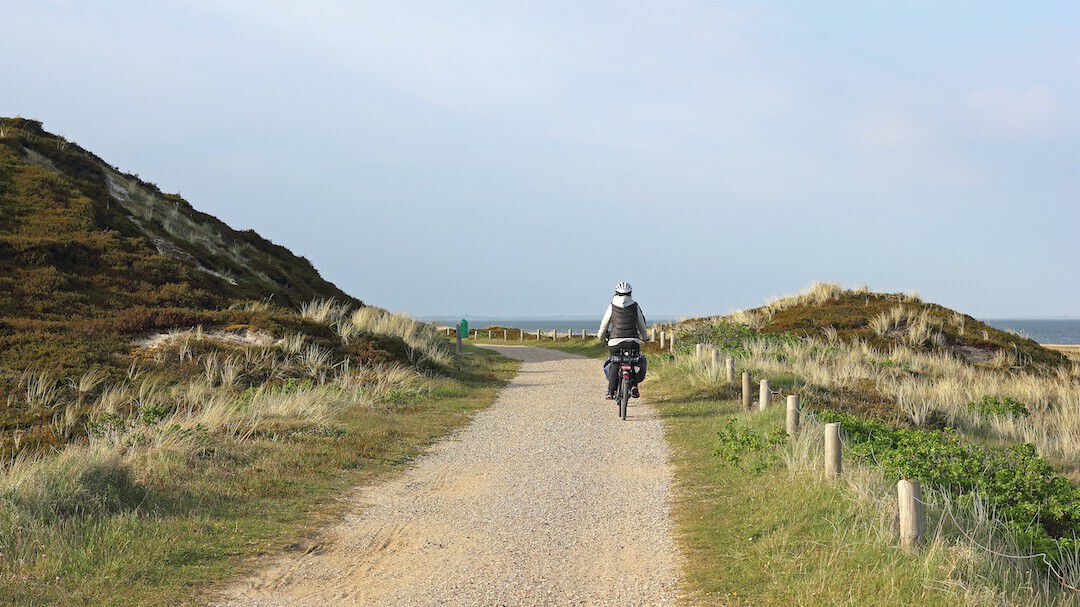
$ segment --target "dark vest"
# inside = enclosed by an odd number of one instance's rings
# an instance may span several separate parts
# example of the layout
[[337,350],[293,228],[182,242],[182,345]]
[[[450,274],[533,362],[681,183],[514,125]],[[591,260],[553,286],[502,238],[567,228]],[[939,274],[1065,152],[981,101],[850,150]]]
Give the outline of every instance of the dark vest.
[[637,326],[638,312],[638,305],[635,301],[629,307],[621,308],[612,304],[612,313],[610,321],[609,338],[640,338]]

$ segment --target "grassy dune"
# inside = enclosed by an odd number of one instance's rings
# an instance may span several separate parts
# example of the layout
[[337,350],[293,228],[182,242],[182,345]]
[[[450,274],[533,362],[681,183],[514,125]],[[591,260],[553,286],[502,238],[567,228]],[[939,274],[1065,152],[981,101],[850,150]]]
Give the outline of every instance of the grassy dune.
[[[51,379],[41,379],[72,414],[53,423],[74,432],[72,440],[45,453],[22,451],[0,474],[0,603],[19,605],[137,605],[196,604],[214,585],[251,567],[258,556],[308,548],[312,532],[341,508],[340,492],[400,468],[437,439],[466,422],[474,412],[492,402],[496,391],[513,374],[516,364],[475,348],[455,357],[448,341],[426,325],[368,307],[355,311],[330,301],[316,301],[295,312],[296,320],[327,329],[330,335],[241,333],[205,330],[175,331],[157,336],[136,350],[130,376],[118,381],[83,377],[70,391]],[[381,342],[385,358],[372,358],[370,347]]]
[[[792,442],[778,436],[783,424],[782,403],[761,414],[743,412],[736,387],[689,371],[695,367],[688,355],[655,357],[653,377],[643,387],[643,393],[661,412],[673,450],[676,479],[674,513],[684,560],[685,588],[693,604],[762,606],[771,605],[1017,605],[1064,606],[1073,604],[1070,593],[1059,591],[1043,570],[992,557],[966,539],[941,509],[930,509],[928,545],[914,553],[898,548],[893,481],[879,469],[848,459],[841,482],[825,480],[821,466],[823,428],[809,416],[800,439]],[[978,517],[954,503],[951,515],[997,550],[1021,553],[994,521]],[[773,386],[790,392],[802,383],[793,375],[774,375]],[[926,500],[944,503],[949,496],[928,490]]]
[[[657,399],[676,449],[681,489],[678,512],[688,552],[691,588],[714,604],[958,604],[1068,605],[1077,596],[1061,589],[1058,575],[1072,581],[1080,577],[1080,489],[1075,484],[1080,451],[1080,371],[1074,365],[975,326],[967,317],[917,302],[913,296],[889,296],[819,284],[809,291],[749,312],[680,323],[677,353],[656,358],[644,394]],[[721,367],[711,356],[695,357],[692,345],[697,342],[709,343],[753,375],[756,396],[757,379],[768,378],[774,389],[801,395],[810,424],[796,441],[779,437],[781,403],[765,414],[741,412]],[[922,478],[928,497],[931,535],[928,547],[909,556],[895,550],[895,480],[901,476]],[[845,475],[840,483],[821,479],[821,421],[841,421],[845,439]],[[905,309],[861,309],[870,301],[903,299]],[[1010,555],[1046,554],[1046,559],[1012,559],[995,556],[985,548]],[[818,321],[846,317],[844,330]],[[787,329],[772,325],[783,317]]]

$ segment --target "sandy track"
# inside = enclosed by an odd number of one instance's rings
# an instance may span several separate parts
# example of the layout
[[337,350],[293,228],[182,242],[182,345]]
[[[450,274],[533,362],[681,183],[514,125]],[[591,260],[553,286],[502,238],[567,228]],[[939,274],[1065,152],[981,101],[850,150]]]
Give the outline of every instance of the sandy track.
[[504,347],[498,351],[524,361],[519,375],[502,391],[493,406],[477,415],[467,429],[437,446],[401,477],[358,493],[347,516],[324,533],[319,551],[285,557],[231,590],[226,606],[424,605],[673,605],[677,571],[668,500],[671,471],[660,419],[633,400],[628,422],[616,418],[614,405],[602,400],[603,380],[596,361],[536,348]]

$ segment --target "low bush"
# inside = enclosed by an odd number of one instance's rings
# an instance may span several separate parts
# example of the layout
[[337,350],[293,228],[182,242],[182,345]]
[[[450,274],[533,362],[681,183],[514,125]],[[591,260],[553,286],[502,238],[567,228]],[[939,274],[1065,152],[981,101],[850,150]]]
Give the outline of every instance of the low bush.
[[787,433],[781,429],[777,429],[768,435],[764,435],[753,429],[738,423],[733,418],[724,429],[718,432],[719,444],[714,453],[723,461],[755,473],[761,473],[781,458],[774,447],[784,443]]
[[1026,417],[1030,417],[1030,412],[1027,406],[1017,400],[1007,396],[985,396],[980,400],[968,403],[967,407],[974,412],[982,416],[991,417],[997,416]]
[[696,343],[703,343],[710,344],[724,351],[739,357],[745,355],[748,344],[764,342],[772,344],[780,344],[798,341],[797,337],[792,335],[775,333],[762,333],[750,327],[732,322],[717,321],[697,322],[691,321],[678,325],[676,336],[676,347],[683,350],[693,348]]
[[1019,545],[1053,555],[1080,548],[1080,489],[1055,473],[1053,466],[1037,454],[1033,445],[1020,444],[1004,448],[987,447],[965,439],[952,430],[926,430],[894,427],[877,420],[864,419],[854,415],[823,410],[818,417],[827,422],[841,422],[849,453],[858,459],[875,463],[898,478],[918,478],[954,496],[963,504],[969,505],[978,497],[1005,518]]

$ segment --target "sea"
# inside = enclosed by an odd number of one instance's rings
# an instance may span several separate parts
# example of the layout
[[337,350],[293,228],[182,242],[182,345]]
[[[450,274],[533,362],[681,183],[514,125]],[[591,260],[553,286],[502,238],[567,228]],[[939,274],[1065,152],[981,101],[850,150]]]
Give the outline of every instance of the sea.
[[[1044,344],[1080,344],[1080,319],[991,319],[984,321],[998,329],[1014,331]],[[540,329],[544,331],[558,330],[563,331],[570,330],[579,331],[583,329],[594,331],[598,328],[600,317],[508,317],[486,316],[482,317],[466,317],[471,328],[482,328],[490,326],[499,326],[529,330]],[[426,317],[427,322],[435,322],[443,326],[456,326],[460,317]],[[676,318],[649,318],[650,324],[675,322]]]
[[998,329],[1013,331],[1043,344],[1080,344],[1080,319],[989,319],[984,321]]

